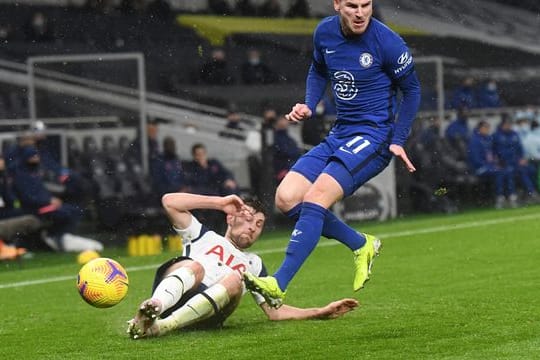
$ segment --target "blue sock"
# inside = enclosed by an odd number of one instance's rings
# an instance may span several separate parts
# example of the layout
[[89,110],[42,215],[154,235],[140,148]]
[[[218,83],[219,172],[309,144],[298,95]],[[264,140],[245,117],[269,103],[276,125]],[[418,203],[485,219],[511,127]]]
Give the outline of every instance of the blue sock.
[[[359,249],[365,244],[366,240],[364,236],[350,227],[338,218],[331,212],[327,210],[322,230],[322,235],[327,238],[336,240],[342,243],[348,247],[353,251]],[[301,209],[301,202],[285,213],[286,216],[293,220],[297,221],[299,217]]]
[[300,217],[296,224],[291,236],[287,249],[285,258],[280,267],[274,275],[281,289],[285,290],[292,279],[315,247],[319,240],[327,210],[317,204],[305,202],[302,206]]
[[334,239],[340,242],[348,247],[353,251],[354,251],[362,247],[366,242],[365,236],[353,229],[338,218],[332,212],[328,211],[325,218],[323,227],[322,231],[322,235],[330,239]]

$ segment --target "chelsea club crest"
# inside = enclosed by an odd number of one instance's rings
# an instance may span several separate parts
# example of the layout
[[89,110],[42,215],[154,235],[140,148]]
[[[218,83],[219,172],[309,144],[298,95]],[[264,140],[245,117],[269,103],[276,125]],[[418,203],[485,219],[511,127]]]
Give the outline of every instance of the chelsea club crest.
[[367,53],[362,53],[360,56],[359,61],[360,65],[364,68],[369,68],[373,63],[373,57],[371,54]]

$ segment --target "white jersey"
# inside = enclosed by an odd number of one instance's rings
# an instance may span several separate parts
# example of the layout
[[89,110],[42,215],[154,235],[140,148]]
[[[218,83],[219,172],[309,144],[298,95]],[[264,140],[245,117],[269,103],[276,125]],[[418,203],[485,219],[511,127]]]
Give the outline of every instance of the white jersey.
[[224,237],[210,230],[199,222],[193,215],[191,223],[186,229],[180,229],[174,228],[177,233],[182,237],[183,247],[183,256],[187,256],[201,264],[205,271],[205,275],[203,279],[203,284],[209,287],[215,284],[225,276],[235,271],[241,274],[246,271],[258,276],[266,276],[266,270],[260,257],[252,253],[242,251],[237,248],[228,240]]

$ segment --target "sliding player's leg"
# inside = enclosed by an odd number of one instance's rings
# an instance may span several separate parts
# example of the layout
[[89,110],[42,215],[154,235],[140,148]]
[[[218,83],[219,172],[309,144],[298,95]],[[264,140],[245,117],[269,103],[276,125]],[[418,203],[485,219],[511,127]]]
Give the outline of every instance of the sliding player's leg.
[[198,263],[186,257],[179,257],[169,261],[161,266],[157,271],[154,281],[152,296],[142,302],[133,319],[128,322],[128,327],[127,331],[131,337],[136,338],[144,336],[154,323],[159,316],[179,303],[182,297],[189,291],[198,287],[204,277],[204,268]]
[[233,272],[225,277],[217,283],[190,298],[183,306],[173,312],[167,317],[156,320],[157,331],[160,336],[175,330],[189,326],[198,325],[205,327],[220,327],[226,319],[235,310],[239,303],[241,298],[243,289],[241,277],[237,272]]

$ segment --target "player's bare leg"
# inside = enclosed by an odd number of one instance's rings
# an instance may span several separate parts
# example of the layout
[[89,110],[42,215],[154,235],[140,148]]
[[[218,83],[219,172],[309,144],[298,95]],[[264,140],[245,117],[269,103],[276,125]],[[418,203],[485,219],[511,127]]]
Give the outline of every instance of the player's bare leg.
[[143,301],[133,319],[128,321],[128,325],[127,332],[131,338],[136,339],[143,337],[155,336],[159,335],[159,329],[155,323],[158,317],[165,311],[177,303],[185,292],[200,284],[204,276],[204,269],[199,263],[189,260],[184,260],[170,266],[166,271],[162,280],[155,290],[151,298]]

